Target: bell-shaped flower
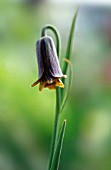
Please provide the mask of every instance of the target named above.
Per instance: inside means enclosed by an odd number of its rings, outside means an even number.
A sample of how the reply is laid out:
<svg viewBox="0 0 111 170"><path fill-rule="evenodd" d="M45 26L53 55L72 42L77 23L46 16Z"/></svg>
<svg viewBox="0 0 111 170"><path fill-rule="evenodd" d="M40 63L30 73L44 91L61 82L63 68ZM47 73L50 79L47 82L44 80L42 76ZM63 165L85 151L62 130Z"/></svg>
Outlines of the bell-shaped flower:
<svg viewBox="0 0 111 170"><path fill-rule="evenodd" d="M53 41L51 37L47 36L44 36L37 41L36 45L36 49L38 65L38 79L34 84L33 82L32 87L40 83L39 88L39 89L41 92L43 88L56 89L59 85L59 87L64 88L64 85L60 79L61 78L66 78L67 76L62 73L59 62L55 46Z"/></svg>

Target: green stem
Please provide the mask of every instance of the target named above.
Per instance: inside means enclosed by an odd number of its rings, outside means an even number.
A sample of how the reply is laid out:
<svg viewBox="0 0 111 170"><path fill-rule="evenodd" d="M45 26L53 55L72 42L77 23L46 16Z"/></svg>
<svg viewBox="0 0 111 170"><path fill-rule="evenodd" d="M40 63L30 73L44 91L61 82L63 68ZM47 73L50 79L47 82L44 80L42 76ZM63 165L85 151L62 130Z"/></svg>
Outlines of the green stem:
<svg viewBox="0 0 111 170"><path fill-rule="evenodd" d="M56 48L58 56L59 58L60 56L60 50L61 46L60 41L60 36L58 30L52 25L47 25L43 27L41 34L42 38L44 36L46 36L46 32L48 29L52 31L55 35L56 39Z"/></svg>
<svg viewBox="0 0 111 170"><path fill-rule="evenodd" d="M50 170L54 154L54 152L56 145L58 136L59 122L60 118L60 114L61 98L61 92L59 86L56 90L56 106L55 117L53 131L51 145L50 156L49 161L48 170ZM48 29L52 31L55 35L56 39L56 44L58 59L60 56L60 37L59 33L55 27L51 25L46 25L42 30L41 36L44 37L42 36L46 36L46 32Z"/></svg>

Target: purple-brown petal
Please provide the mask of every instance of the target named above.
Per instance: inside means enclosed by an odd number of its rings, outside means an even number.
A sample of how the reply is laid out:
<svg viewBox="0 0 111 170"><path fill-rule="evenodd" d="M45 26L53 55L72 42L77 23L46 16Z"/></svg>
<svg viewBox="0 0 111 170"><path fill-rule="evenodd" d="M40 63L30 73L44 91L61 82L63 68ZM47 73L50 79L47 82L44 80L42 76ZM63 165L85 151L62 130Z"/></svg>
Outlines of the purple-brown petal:
<svg viewBox="0 0 111 170"><path fill-rule="evenodd" d="M38 78L39 80L42 76L44 71L44 67L43 60L41 53L41 40L38 40L36 44L36 50L37 56L38 70Z"/></svg>
<svg viewBox="0 0 111 170"><path fill-rule="evenodd" d="M43 72L43 68L41 67L44 67L44 73L49 80L50 78L55 77L63 77L63 75L59 64L58 57L57 55L55 46L53 41L51 37L46 36L42 38L39 41L39 46L37 43L37 56L39 63L38 61L39 75L39 77L40 79L42 74L39 73L43 73L42 70ZM41 60L40 58L41 56ZM41 61L42 59L42 63Z"/></svg>

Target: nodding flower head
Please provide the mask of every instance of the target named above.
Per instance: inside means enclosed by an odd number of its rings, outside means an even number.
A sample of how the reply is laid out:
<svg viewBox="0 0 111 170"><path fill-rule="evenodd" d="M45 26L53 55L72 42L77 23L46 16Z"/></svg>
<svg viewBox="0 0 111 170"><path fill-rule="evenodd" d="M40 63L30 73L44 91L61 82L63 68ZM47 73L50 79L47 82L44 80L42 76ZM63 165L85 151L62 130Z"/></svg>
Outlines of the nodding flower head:
<svg viewBox="0 0 111 170"><path fill-rule="evenodd" d="M37 41L36 45L36 49L38 65L38 79L34 84L33 82L32 87L40 83L39 88L39 89L41 92L43 88L48 88L52 90L57 88L58 86L62 88L64 88L64 85L60 79L61 78L66 78L67 76L62 73L59 62L54 43L51 37L47 36L44 36Z"/></svg>

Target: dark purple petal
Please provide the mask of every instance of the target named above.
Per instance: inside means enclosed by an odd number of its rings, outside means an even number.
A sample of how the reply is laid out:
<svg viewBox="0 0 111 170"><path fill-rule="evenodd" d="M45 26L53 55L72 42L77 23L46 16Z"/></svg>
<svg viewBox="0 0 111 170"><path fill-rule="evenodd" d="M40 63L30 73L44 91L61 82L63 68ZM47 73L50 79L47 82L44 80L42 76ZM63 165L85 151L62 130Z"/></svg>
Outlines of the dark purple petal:
<svg viewBox="0 0 111 170"><path fill-rule="evenodd" d="M52 38L51 38L47 36L46 36L42 38L41 39L41 54L44 67L44 74L48 77L63 77L63 76L59 63L58 57L57 55L55 46L53 41Z"/></svg>
<svg viewBox="0 0 111 170"><path fill-rule="evenodd" d="M38 69L38 78L39 80L42 76L44 71L43 59L41 55L41 40L38 40L36 44L36 51L37 55Z"/></svg>

